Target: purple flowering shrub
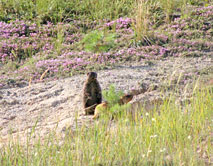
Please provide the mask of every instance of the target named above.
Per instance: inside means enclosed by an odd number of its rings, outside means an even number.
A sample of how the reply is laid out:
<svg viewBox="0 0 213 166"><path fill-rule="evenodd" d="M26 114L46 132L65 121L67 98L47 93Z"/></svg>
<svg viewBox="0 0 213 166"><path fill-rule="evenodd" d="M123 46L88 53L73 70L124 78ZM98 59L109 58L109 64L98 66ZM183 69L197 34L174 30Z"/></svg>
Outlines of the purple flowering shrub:
<svg viewBox="0 0 213 166"><path fill-rule="evenodd" d="M22 57L22 55L27 54L31 51L36 51L37 49L36 47L37 45L33 43L32 45L32 40L29 40L29 36L32 34L33 35L36 28L34 24L31 26L30 26L26 23L24 21L20 21L16 20L7 24L8 23L0 22L0 60L3 62L10 59L13 60L21 59Z"/></svg>
<svg viewBox="0 0 213 166"><path fill-rule="evenodd" d="M210 6L193 9L188 17L180 18L176 19L170 24L162 27L162 31L163 31L167 32L170 42L169 44L171 53L174 56L188 55L189 56L200 56L206 54L207 54L212 51L213 51L213 43L212 36L213 34L212 29L213 21L213 17L211 17L213 14L213 7L211 4Z"/></svg>
<svg viewBox="0 0 213 166"><path fill-rule="evenodd" d="M132 23L132 19L127 17L125 18L122 17L115 20L111 21L110 21L106 23L105 23L103 27L106 28L110 29L108 30L116 29L114 30L126 29L130 28Z"/></svg>
<svg viewBox="0 0 213 166"><path fill-rule="evenodd" d="M50 33L47 27L47 31L41 31L36 24L31 24L30 22L26 22L17 20L16 21L12 21L9 23L0 22L0 61L4 63L10 60L14 61L18 60L19 61L28 57L34 55L41 50L50 49L52 49L51 39L47 37Z"/></svg>
<svg viewBox="0 0 213 166"><path fill-rule="evenodd" d="M51 24L53 23L48 22L48 24L43 25L39 27L39 26L33 23L16 20L17 21L12 21L9 23L0 22L0 62L6 63L9 60L13 60L11 61L17 60L19 61L35 55L40 52L46 52L54 50L55 45L54 41L57 40L57 35L60 31L60 27L63 26L64 45L69 45L79 41L81 35L77 32L76 28L73 28L72 24L65 24L61 25L60 23L56 25Z"/></svg>
<svg viewBox="0 0 213 166"><path fill-rule="evenodd" d="M62 75L67 76L76 73L82 73L88 70L104 68L115 64L129 62L140 62L146 59L157 59L169 56L201 56L213 51L213 32L211 27L213 24L213 6L211 6L192 9L190 17L181 17L176 19L169 24L165 24L156 28L150 29L151 35L148 39L149 42L145 43L143 41L139 42L135 40L135 34L133 26L134 19L126 17L122 17L112 21L105 20L99 23L96 20L89 23L76 20L68 20L70 22L53 24L49 22L46 24L37 25L35 23L17 20L8 23L0 22L0 62L6 66L10 63L14 63L16 67L11 71L7 73L8 77L32 78L34 81L38 81L43 72L48 69L48 72L44 78L54 78ZM97 32L95 35L89 35L88 31ZM106 45L106 49L99 49ZM8 79L5 75L1 79ZM107 33L110 39L108 42ZM98 40L93 40L96 36Z"/></svg>

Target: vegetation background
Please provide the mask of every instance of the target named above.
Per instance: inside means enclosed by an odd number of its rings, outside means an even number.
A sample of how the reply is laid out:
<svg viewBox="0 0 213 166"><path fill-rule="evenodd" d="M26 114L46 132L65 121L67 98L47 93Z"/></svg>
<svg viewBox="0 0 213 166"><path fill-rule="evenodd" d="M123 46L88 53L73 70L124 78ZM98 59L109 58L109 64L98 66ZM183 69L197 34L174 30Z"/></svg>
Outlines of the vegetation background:
<svg viewBox="0 0 213 166"><path fill-rule="evenodd" d="M34 83L59 78L72 76L74 74L84 73L90 70L96 70L114 67L114 65L144 61L151 64L151 60L173 57L194 57L211 56L213 51L212 31L213 19L213 3L209 0L86 0L0 0L0 88L26 82ZM57 134L53 131L43 140L36 140L32 137L34 130L30 131L26 143L11 141L0 149L0 165L212 165L212 114L213 106L212 101L213 95L211 86L192 91L192 99L182 107L175 104L175 96L171 95L168 99L164 100L160 108L148 112L142 108L136 113L126 111L112 122L107 116L95 122L90 128L80 126L74 131L67 131L67 135L62 143ZM116 92L111 90L109 100L113 102L117 97ZM112 112L121 109L117 105Z"/></svg>

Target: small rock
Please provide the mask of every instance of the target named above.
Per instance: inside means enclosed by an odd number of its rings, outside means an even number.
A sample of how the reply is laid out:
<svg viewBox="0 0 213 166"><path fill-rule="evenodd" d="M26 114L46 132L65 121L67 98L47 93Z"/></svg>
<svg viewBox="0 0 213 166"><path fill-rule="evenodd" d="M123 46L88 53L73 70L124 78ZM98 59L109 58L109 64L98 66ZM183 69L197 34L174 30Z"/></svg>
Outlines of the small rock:
<svg viewBox="0 0 213 166"><path fill-rule="evenodd" d="M2 119L11 120L12 120L16 118L16 116L8 116L10 117L5 117Z"/></svg>

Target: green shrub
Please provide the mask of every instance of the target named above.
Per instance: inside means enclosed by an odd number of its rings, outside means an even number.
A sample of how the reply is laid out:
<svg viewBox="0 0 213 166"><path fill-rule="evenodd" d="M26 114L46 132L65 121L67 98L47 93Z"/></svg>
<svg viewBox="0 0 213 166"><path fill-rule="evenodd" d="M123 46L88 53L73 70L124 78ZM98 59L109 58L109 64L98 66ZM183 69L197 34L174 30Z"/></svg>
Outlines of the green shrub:
<svg viewBox="0 0 213 166"><path fill-rule="evenodd" d="M116 90L114 85L110 85L109 90L107 90L103 91L103 98L109 103L110 107L116 104L118 104L118 102L121 96L125 94L121 91L116 91Z"/></svg>
<svg viewBox="0 0 213 166"><path fill-rule="evenodd" d="M107 113L105 112L103 116L104 117L108 119L108 118L112 118L113 117L115 119L122 118L126 111L129 106L129 104L122 105L118 105L120 104L118 103L120 99L124 94L122 91L116 91L115 87L112 85L110 85L109 90L103 91L103 96L106 101L107 101L108 105Z"/></svg>
<svg viewBox="0 0 213 166"><path fill-rule="evenodd" d="M97 52L104 52L108 51L112 48L114 47L114 41L116 37L117 36L113 33L105 33L102 31L95 30L85 35L81 42L80 42L82 46L86 51Z"/></svg>

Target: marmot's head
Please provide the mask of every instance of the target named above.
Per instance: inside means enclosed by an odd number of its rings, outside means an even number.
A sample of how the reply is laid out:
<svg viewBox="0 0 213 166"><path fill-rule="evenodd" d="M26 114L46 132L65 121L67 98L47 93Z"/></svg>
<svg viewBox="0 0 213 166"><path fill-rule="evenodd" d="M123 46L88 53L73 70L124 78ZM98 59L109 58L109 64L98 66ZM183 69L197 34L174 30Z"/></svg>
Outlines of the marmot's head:
<svg viewBox="0 0 213 166"><path fill-rule="evenodd" d="M93 80L97 79L97 73L95 72L91 72L87 73L87 75L89 80Z"/></svg>
<svg viewBox="0 0 213 166"><path fill-rule="evenodd" d="M107 103L106 101L102 103L103 108L107 108L108 105L108 101Z"/></svg>
<svg viewBox="0 0 213 166"><path fill-rule="evenodd" d="M133 99L133 95L131 94L126 94L124 95L120 98L121 105L122 104L126 104L132 100Z"/></svg>

